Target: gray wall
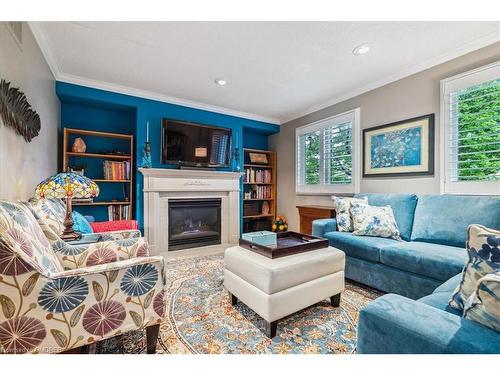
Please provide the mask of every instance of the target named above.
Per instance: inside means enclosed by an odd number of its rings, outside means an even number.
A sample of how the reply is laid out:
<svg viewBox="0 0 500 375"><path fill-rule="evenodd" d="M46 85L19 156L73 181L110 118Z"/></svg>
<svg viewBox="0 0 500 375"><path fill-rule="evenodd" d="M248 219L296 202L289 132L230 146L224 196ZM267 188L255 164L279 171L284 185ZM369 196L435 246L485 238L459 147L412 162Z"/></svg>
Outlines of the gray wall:
<svg viewBox="0 0 500 375"><path fill-rule="evenodd" d="M435 112L435 175L428 177L394 179L390 178L362 179L360 187L361 192L376 192L380 193L399 192L411 192L419 194L438 194L440 190L439 150L440 80L493 62L500 59L500 42L489 46L392 83L373 90L345 101L299 118L282 125L279 133L270 137L270 148L278 152L278 171L278 214L283 214L288 218L291 230L298 230L298 213L295 205L304 204L331 205L330 196L295 195L295 129L300 126L359 107L361 108L361 129L368 128Z"/></svg>
<svg viewBox="0 0 500 375"><path fill-rule="evenodd" d="M0 22L0 77L11 82L14 87L19 87L24 92L33 108L37 111L41 119L41 133L29 143L15 133L12 129L5 127L0 117L0 199L24 199L34 195L34 189L40 181L57 171L57 134L59 126L59 101L56 96L54 78L27 24L23 22L23 42L20 48L15 41L4 22Z"/></svg>

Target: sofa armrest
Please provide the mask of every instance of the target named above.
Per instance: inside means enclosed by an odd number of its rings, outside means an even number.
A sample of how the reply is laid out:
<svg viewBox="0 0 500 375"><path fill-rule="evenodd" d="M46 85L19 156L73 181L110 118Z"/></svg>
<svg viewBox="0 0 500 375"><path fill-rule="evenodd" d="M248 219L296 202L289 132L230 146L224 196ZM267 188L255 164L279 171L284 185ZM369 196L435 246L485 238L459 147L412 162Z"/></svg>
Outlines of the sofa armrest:
<svg viewBox="0 0 500 375"><path fill-rule="evenodd" d="M402 296L391 294L387 294L374 301L361 310L359 318L357 352L363 354L413 353L417 354L476 353L500 353L500 333L494 331L477 323Z"/></svg>
<svg viewBox="0 0 500 375"><path fill-rule="evenodd" d="M329 219L318 219L313 221L312 224L312 235L315 236L320 237L324 237L324 234L329 232L336 231L337 231L337 224L336 219L332 218L327 218Z"/></svg>
<svg viewBox="0 0 500 375"><path fill-rule="evenodd" d="M77 245L71 245L61 240L56 241L52 244L52 248L58 256L65 270L92 266L98 264L110 263L115 261L149 256L149 246L144 237L131 237L133 238L106 241L103 234L103 241L93 243Z"/></svg>

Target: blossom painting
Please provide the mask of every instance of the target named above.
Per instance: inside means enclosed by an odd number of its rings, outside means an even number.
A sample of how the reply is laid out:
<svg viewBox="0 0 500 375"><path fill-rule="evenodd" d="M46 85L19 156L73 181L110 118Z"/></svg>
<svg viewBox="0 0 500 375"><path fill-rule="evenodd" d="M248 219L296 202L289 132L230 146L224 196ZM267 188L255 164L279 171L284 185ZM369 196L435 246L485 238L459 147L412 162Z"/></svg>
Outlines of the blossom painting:
<svg viewBox="0 0 500 375"><path fill-rule="evenodd" d="M417 165L421 165L421 142L422 130L420 126L416 127L392 131L372 136L371 143L371 164L372 168L396 167Z"/></svg>
<svg viewBox="0 0 500 375"><path fill-rule="evenodd" d="M433 114L367 129L363 130L363 177L388 177L395 176L428 175L433 174L434 157L433 153L434 147L434 116Z"/></svg>

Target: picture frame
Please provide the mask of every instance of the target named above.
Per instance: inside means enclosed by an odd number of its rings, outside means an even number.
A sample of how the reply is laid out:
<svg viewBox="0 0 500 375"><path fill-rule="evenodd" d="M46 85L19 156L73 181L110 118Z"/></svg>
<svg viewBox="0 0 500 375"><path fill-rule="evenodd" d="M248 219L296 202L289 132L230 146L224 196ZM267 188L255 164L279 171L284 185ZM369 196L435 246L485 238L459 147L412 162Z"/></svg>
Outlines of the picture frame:
<svg viewBox="0 0 500 375"><path fill-rule="evenodd" d="M262 153L254 153L250 152L249 155L250 160L252 164L260 164L267 165L268 163L267 155Z"/></svg>
<svg viewBox="0 0 500 375"><path fill-rule="evenodd" d="M391 177L426 176L434 175L434 114L426 115L374 127L363 130L363 178Z"/></svg>

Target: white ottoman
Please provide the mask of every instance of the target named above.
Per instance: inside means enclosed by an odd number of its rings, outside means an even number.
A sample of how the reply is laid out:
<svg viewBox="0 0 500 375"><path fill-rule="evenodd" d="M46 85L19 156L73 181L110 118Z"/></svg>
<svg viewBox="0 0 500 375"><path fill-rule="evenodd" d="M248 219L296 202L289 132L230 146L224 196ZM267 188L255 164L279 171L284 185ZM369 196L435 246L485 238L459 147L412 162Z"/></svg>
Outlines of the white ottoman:
<svg viewBox="0 0 500 375"><path fill-rule="evenodd" d="M275 336L278 320L330 297L332 306L338 307L340 303L340 296L345 287L344 278L345 254L341 250L331 247L283 257L271 259L241 247L237 246L226 249L224 259L224 285L230 295L233 306L239 299L263 318L266 322L266 334L271 338Z"/></svg>

